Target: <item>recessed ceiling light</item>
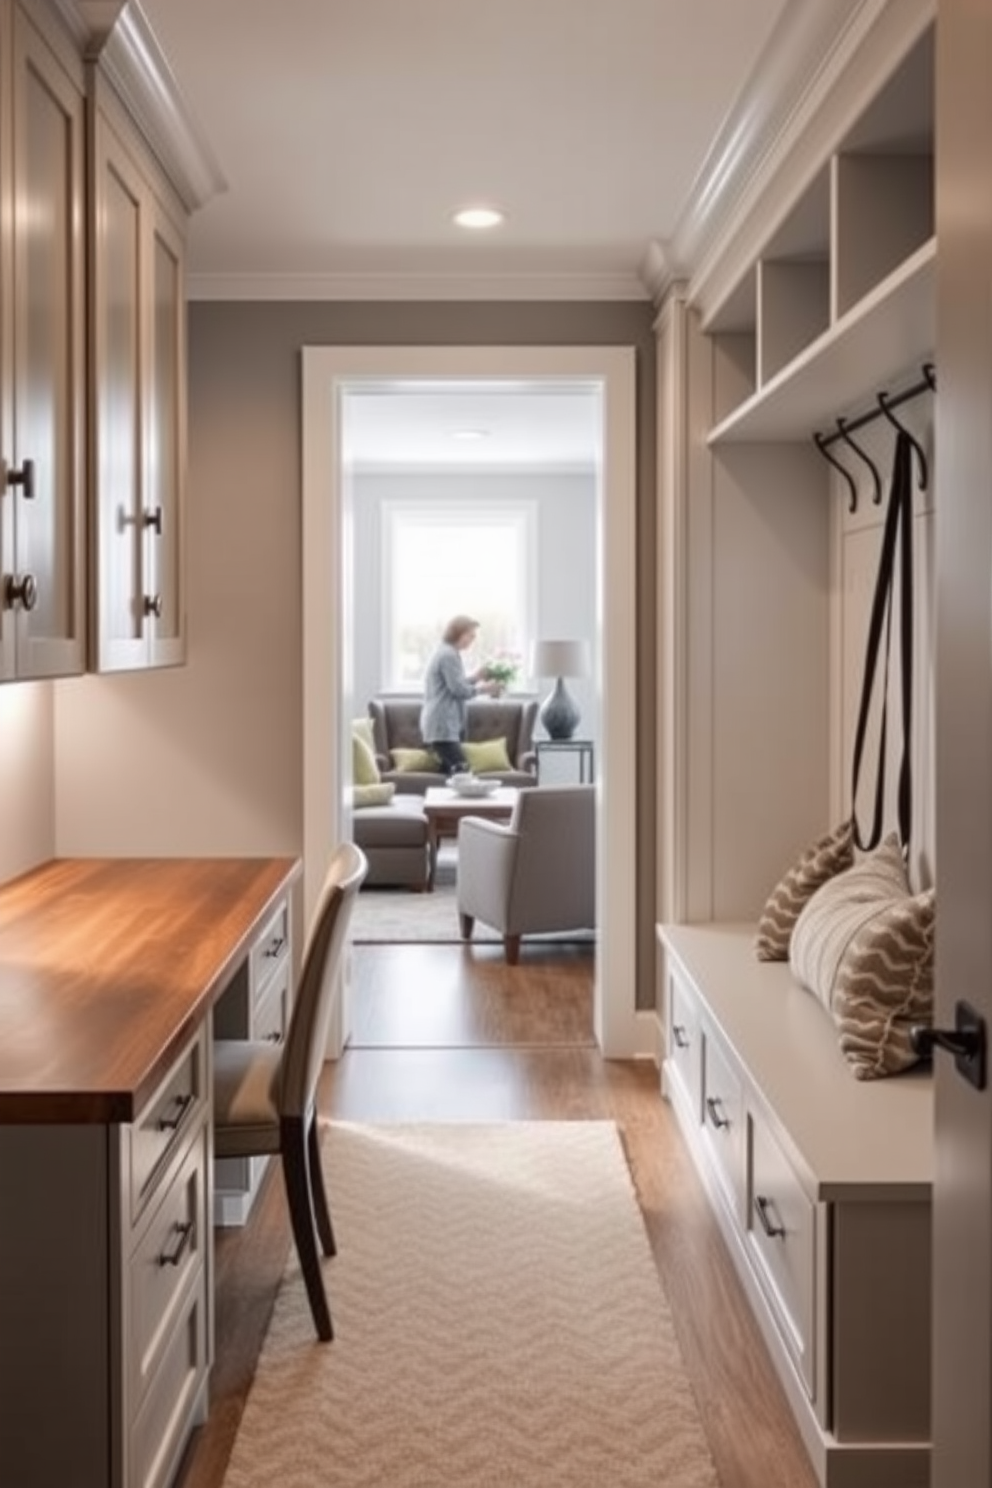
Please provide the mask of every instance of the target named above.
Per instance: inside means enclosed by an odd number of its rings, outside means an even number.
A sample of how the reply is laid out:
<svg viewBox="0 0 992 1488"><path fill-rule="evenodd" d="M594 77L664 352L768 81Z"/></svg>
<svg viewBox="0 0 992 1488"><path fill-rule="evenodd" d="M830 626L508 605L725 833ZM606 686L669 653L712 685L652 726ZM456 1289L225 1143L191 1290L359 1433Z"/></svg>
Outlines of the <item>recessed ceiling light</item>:
<svg viewBox="0 0 992 1488"><path fill-rule="evenodd" d="M459 210L454 215L454 220L456 224L464 228L477 230L491 228L500 224L504 219L504 214L494 207L476 206Z"/></svg>
<svg viewBox="0 0 992 1488"><path fill-rule="evenodd" d="M488 437L489 431L484 429L474 428L466 428L453 431L452 438L463 441L476 441Z"/></svg>

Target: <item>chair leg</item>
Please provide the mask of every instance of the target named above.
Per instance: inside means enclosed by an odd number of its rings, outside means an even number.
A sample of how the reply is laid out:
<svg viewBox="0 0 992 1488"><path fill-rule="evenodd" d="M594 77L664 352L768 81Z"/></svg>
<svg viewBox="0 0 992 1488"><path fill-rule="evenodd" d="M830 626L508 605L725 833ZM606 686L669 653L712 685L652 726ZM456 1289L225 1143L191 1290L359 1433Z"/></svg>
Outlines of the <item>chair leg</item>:
<svg viewBox="0 0 992 1488"><path fill-rule="evenodd" d="M461 938L464 940L470 940L473 932L475 917L464 914L459 914Z"/></svg>
<svg viewBox="0 0 992 1488"><path fill-rule="evenodd" d="M284 1117L281 1123L281 1144L284 1176L294 1239L302 1270L315 1327L320 1341L330 1341L333 1337L333 1329L322 1278L315 1236L308 1171L305 1129L304 1121L297 1117Z"/></svg>
<svg viewBox="0 0 992 1488"><path fill-rule="evenodd" d="M508 935L504 937L505 958L508 964L513 965L518 964L519 960L521 941L521 935Z"/></svg>
<svg viewBox="0 0 992 1488"><path fill-rule="evenodd" d="M322 1171L318 1126L316 1112L310 1118L307 1135L307 1151L313 1207L317 1230L324 1255L330 1258L336 1254L336 1244Z"/></svg>

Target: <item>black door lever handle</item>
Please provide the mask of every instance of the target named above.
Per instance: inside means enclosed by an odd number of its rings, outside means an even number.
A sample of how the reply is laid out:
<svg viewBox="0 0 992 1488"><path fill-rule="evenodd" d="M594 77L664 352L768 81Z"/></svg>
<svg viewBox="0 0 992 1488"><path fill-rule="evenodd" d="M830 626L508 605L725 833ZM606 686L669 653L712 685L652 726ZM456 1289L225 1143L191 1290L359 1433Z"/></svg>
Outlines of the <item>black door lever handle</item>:
<svg viewBox="0 0 992 1488"><path fill-rule="evenodd" d="M984 1018L966 1002L959 1000L955 1005L955 1025L953 1029L936 1028L926 1025L915 1025L910 1028L909 1037L913 1049L921 1058L930 1059L938 1048L954 1055L956 1068L963 1077L981 1091L986 1086L986 1054L987 1030Z"/></svg>

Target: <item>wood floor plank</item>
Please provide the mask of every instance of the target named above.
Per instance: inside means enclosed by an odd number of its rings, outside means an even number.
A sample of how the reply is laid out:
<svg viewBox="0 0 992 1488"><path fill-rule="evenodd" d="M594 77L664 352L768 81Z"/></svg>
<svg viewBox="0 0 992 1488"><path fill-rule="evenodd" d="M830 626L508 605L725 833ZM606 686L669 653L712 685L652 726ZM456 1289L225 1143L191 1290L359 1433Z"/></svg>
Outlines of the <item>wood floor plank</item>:
<svg viewBox="0 0 992 1488"><path fill-rule="evenodd" d="M611 1119L622 1130L650 1241L724 1488L816 1488L816 1481L732 1265L669 1108L660 1096L658 1072L650 1062L604 1061L594 1047L554 1042L554 1028L577 1028L592 1009L589 958L560 957L555 969L525 957L510 978L495 970L494 958L477 959L460 946L362 947L352 963L356 1021L375 1031L378 1047L352 1047L321 1079L320 1106L323 1118L362 1121L565 1119ZM210 1418L191 1443L178 1488L220 1488L289 1247L288 1220L278 1165L273 1164L245 1230L217 1232L217 1355ZM408 1004L416 989L435 984L443 990L427 1009L431 1043L419 1046ZM413 1046L389 1047L382 1040L393 1036L413 1039ZM476 1042L487 1032L494 1038L491 1047Z"/></svg>

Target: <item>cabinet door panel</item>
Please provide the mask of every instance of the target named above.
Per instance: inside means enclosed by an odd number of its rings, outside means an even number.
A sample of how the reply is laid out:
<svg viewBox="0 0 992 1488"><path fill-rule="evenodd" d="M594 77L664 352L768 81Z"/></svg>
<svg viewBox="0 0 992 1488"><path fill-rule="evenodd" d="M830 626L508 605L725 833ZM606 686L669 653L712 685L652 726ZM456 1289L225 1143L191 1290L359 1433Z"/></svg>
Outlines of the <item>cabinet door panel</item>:
<svg viewBox="0 0 992 1488"><path fill-rule="evenodd" d="M20 486L15 493L15 569L33 575L38 588L35 605L17 609L17 671L20 676L49 676L81 671L84 659L83 514L84 447L83 442L83 103L81 90L19 11L15 30L14 215L14 280L16 291L14 357L14 465L33 461L33 495Z"/></svg>
<svg viewBox="0 0 992 1488"><path fill-rule="evenodd" d="M97 227L94 246L93 351L94 380L100 390L95 417L96 521L96 666L101 670L141 666L145 652L141 607L142 565L141 387L139 305L141 278L141 218L140 185L133 177L126 158L116 155L110 135L103 131L94 166L98 192Z"/></svg>
<svg viewBox="0 0 992 1488"><path fill-rule="evenodd" d="M153 286L146 453L146 536L150 593L162 610L150 616L152 663L162 665L184 660L184 600L182 583L184 454L185 441L184 326L183 244L162 213L155 211L151 242L151 277Z"/></svg>

